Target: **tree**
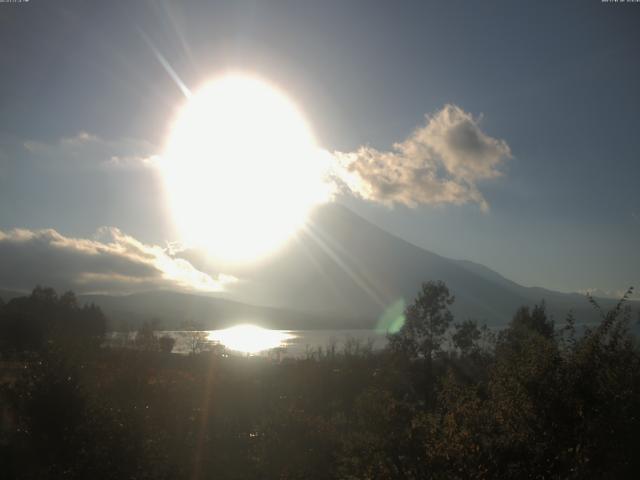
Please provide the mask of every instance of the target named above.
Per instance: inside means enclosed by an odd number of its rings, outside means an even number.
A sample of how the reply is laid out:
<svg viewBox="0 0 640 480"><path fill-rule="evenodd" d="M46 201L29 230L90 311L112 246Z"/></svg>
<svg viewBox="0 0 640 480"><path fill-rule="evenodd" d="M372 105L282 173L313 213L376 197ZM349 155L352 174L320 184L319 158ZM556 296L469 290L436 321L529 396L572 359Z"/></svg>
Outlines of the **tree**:
<svg viewBox="0 0 640 480"><path fill-rule="evenodd" d="M54 346L74 349L79 348L97 348L102 343L106 329L106 319L99 307L92 305L80 306L74 293L69 291L59 297L52 288L37 286L29 296L13 298L0 311L0 341L7 349L19 352L27 350L38 351Z"/></svg>
<svg viewBox="0 0 640 480"><path fill-rule="evenodd" d="M546 305L543 299L539 305L535 305L531 312L528 306L523 306L518 309L509 326L514 330L521 330L523 329L537 333L548 339L552 338L554 334L554 323L552 319L548 318L546 311Z"/></svg>
<svg viewBox="0 0 640 480"><path fill-rule="evenodd" d="M469 319L462 323L457 323L454 325L455 331L452 337L453 344L460 352L461 356L467 356L471 353L479 349L478 343L481 337L482 333L481 329L478 326L477 322Z"/></svg>
<svg viewBox="0 0 640 480"><path fill-rule="evenodd" d="M195 355L203 351L208 342L208 332L203 330L203 326L197 322L189 321L184 321L181 325L183 331L182 335L191 354Z"/></svg>
<svg viewBox="0 0 640 480"><path fill-rule="evenodd" d="M156 335L155 330L156 330L154 321L150 322L145 321L136 334L135 341L138 348L145 351L159 351L159 346L158 339Z"/></svg>
<svg viewBox="0 0 640 480"><path fill-rule="evenodd" d="M400 352L412 358L424 358L430 368L433 356L440 351L444 336L454 318L448 307L456 300L443 281L429 281L423 283L421 289L413 303L405 309L405 323L398 333L389 336L389 344L392 351Z"/></svg>
<svg viewBox="0 0 640 480"><path fill-rule="evenodd" d="M158 339L159 345L160 351L161 351L168 354L172 351L175 345L176 341L176 339L168 335L163 335Z"/></svg>

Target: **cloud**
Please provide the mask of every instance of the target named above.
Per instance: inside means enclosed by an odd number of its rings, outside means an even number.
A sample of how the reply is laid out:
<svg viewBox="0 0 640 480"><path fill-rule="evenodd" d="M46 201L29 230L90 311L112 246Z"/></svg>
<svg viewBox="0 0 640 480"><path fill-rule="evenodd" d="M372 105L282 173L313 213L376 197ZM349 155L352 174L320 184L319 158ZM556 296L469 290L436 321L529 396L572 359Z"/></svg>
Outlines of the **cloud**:
<svg viewBox="0 0 640 480"><path fill-rule="evenodd" d="M165 288L192 291L212 292L224 290L225 286L236 281L233 277L221 274L214 277L195 268L186 260L175 256L160 246L145 244L115 228L102 227L93 239L65 237L53 229L35 230L16 229L5 232L0 230L0 287L22 290L30 289L37 284L49 285L59 289L72 289L81 293L130 293L136 291Z"/></svg>
<svg viewBox="0 0 640 480"><path fill-rule="evenodd" d="M488 204L476 183L501 176L500 166L512 156L510 149L505 141L490 137L481 130L479 124L480 120L455 105L447 105L432 116L427 116L425 125L418 128L405 140L394 144L391 151L381 151L368 146L361 147L354 152L334 152L335 164L331 175L340 187L364 199L389 205L402 204L411 207L423 204L429 205L477 203L484 210L488 209Z"/></svg>
<svg viewBox="0 0 640 480"><path fill-rule="evenodd" d="M130 138L123 138L116 140L107 140L88 132L82 131L70 137L64 137L54 142L42 142L30 140L23 143L24 148L34 156L43 161L56 164L62 162L67 164L71 162L76 166L112 168L124 168L129 169L154 167L157 163L157 157L154 146L148 142L142 140Z"/></svg>
<svg viewBox="0 0 640 480"><path fill-rule="evenodd" d="M122 156L114 155L106 161L102 163L102 166L106 168L131 169L142 168L154 168L158 166L161 157L157 155L139 156L134 155Z"/></svg>
<svg viewBox="0 0 640 480"><path fill-rule="evenodd" d="M485 212L490 206L478 186L480 182L501 176L501 167L512 155L507 142L489 136L480 129L480 117L476 117L457 106L448 104L433 115L427 115L425 124L417 128L404 140L393 145L391 150L384 151L365 145L352 152L321 152L328 169L328 182L336 190L346 192L367 200L391 206L398 204L414 207L421 205L465 204L469 203L478 204ZM25 149L45 164L65 163L74 167L85 166L124 171L140 170L155 171L160 163L157 147L146 141L129 138L107 140L88 132L83 131L50 143L31 141L24 142Z"/></svg>

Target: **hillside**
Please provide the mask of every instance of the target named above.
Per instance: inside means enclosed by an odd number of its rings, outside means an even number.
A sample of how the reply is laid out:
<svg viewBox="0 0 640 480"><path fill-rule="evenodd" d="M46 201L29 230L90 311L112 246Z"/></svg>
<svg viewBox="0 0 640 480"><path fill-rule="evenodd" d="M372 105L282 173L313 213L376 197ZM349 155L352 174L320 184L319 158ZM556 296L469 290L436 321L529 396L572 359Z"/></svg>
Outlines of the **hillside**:
<svg viewBox="0 0 640 480"><path fill-rule="evenodd" d="M458 319L475 318L496 326L506 323L520 305L533 305L544 299L555 318L564 318L571 309L581 321L593 321L598 318L584 296L522 286L503 277L485 266L472 262L448 259L409 243L379 228L341 205L332 204L316 209L308 226L299 236L276 255L255 269L233 272L246 279L232 294L234 298L255 303L353 318L368 318L372 325L385 309L402 298L409 303L414 297L422 280L444 280L457 298L452 310ZM600 299L604 307L612 306L616 301L609 299Z"/></svg>
<svg viewBox="0 0 640 480"><path fill-rule="evenodd" d="M234 275L241 279L227 291L215 296L163 291L142 292L123 296L101 295L80 295L81 300L98 304L109 317L114 328L155 319L165 328L178 328L184 320L199 323L208 328L218 328L238 323L255 323L267 327L293 329L374 328L388 307L411 303L422 281L443 280L457 298L452 308L457 321L471 318L497 326L506 324L518 307L545 301L555 320L563 320L569 311L573 311L578 321L587 323L599 320L597 314L584 296L521 286L483 265L469 261L449 259L412 244L374 225L343 206L334 203L317 208L304 229L278 252L256 264L243 267L211 264L196 252L184 252L185 258L202 271L222 272ZM22 293L2 289L0 296L5 302ZM616 302L611 299L598 299L604 309L609 308ZM632 302L633 308L638 311L638 302Z"/></svg>
<svg viewBox="0 0 640 480"><path fill-rule="evenodd" d="M118 330L136 327L146 321L156 321L160 329L181 329L183 322L192 323L206 329L219 329L242 323L258 324L266 328L295 329L302 327L314 329L331 328L340 328L345 323L345 319L289 310L252 305L214 297L168 291L156 291L121 296L99 295L79 295L81 303L93 303L99 306L108 317L110 329ZM358 326L366 326L352 319L347 324Z"/></svg>

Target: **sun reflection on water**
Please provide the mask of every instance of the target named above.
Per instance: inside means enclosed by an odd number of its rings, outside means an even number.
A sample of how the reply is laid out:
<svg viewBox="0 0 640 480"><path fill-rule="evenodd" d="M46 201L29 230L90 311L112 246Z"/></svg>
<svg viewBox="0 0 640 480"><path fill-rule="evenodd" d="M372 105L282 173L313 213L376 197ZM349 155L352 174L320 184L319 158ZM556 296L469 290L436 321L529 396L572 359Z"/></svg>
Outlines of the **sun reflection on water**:
<svg viewBox="0 0 640 480"><path fill-rule="evenodd" d="M219 343L232 350L250 354L254 354L286 345L286 341L296 337L287 331L271 330L248 324L244 325L239 325L222 330L216 330L209 333L208 340Z"/></svg>

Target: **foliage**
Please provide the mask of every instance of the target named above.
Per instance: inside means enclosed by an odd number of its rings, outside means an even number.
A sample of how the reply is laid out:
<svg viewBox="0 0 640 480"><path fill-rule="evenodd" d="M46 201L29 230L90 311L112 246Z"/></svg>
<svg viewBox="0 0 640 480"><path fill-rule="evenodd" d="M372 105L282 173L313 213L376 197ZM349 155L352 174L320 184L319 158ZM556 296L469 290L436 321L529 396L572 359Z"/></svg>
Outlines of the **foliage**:
<svg viewBox="0 0 640 480"><path fill-rule="evenodd" d="M543 300L539 305L535 305L531 311L528 306L523 306L518 309L512 320L510 325L512 330L527 330L535 332L546 338L551 338L554 333L554 323L552 319L548 318L546 311L546 306Z"/></svg>
<svg viewBox="0 0 640 480"><path fill-rule="evenodd" d="M208 343L208 333L203 330L203 326L197 322L186 321L181 324L182 334L185 338L190 354L195 355L201 353L206 347Z"/></svg>
<svg viewBox="0 0 640 480"><path fill-rule="evenodd" d="M459 350L462 356L468 356L469 354L478 352L480 348L479 342L482 336L482 332L476 321L470 320L465 321L454 325L455 330L452 336L453 346Z"/></svg>
<svg viewBox="0 0 640 480"><path fill-rule="evenodd" d="M135 340L135 344L138 349L151 352L160 350L160 346L158 338L156 334L156 322L147 322L149 321L143 323L136 333Z"/></svg>
<svg viewBox="0 0 640 480"><path fill-rule="evenodd" d="M171 353L174 347L176 342L175 338L172 337L167 335L163 335L158 339L160 352L161 351L165 353Z"/></svg>
<svg viewBox="0 0 640 480"><path fill-rule="evenodd" d="M0 307L0 344L5 352L40 351L53 345L66 348L66 344L72 344L77 348L95 348L102 343L106 326L106 319L99 308L92 304L80 306L75 295L71 291L58 296L53 289L38 286L32 292L30 296L14 298L5 305Z"/></svg>
<svg viewBox="0 0 640 480"><path fill-rule="evenodd" d="M637 478L640 464L635 448L640 430L640 352L631 331L625 296L613 310L604 313L592 298L603 319L597 327L578 333L579 321L570 315L561 330L550 330L544 307L518 310L509 326L494 338L488 329L468 320L454 326L451 338L456 351L445 351L442 325L452 322L447 310L453 298L443 284L425 284L413 307L406 310L413 324L388 351L374 351L370 346L350 339L341 350L334 345L312 351L302 359L243 357L202 352L189 355L169 354L168 341L157 338L152 324L141 327L139 348L78 348L77 342L61 342L46 325L61 323L81 310L72 296L59 297L47 289L1 308L2 322L22 317L38 327L44 339L13 345L11 359L0 362L0 460L5 478L249 479L395 479L532 479ZM401 357L398 362L398 346L408 346Z"/></svg>
<svg viewBox="0 0 640 480"><path fill-rule="evenodd" d="M411 358L421 357L431 361L434 355L439 352L445 335L453 319L452 315L448 307L454 302L454 296L450 294L448 287L442 281L436 282L430 281L422 284L421 289L413 303L406 308L405 315L406 321L398 333L389 335L389 344L391 349L404 354Z"/></svg>

